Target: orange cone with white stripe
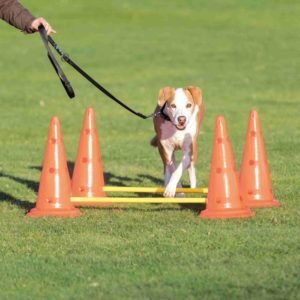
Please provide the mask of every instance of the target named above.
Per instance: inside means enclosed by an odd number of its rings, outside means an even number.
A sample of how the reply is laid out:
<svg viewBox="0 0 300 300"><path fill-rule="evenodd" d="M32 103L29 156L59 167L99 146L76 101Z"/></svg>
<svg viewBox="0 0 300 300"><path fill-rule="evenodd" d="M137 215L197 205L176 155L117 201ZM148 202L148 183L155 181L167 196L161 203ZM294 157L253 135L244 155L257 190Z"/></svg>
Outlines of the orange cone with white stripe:
<svg viewBox="0 0 300 300"><path fill-rule="evenodd" d="M100 152L98 136L93 108L87 108L85 112L83 124L74 169L72 180L72 197L107 197L103 190L104 182L104 178ZM81 206L103 206L108 205L111 203L88 202L90 203L82 202L76 202L76 205Z"/></svg>
<svg viewBox="0 0 300 300"><path fill-rule="evenodd" d="M272 189L270 176L265 149L260 122L257 111L253 109L250 113L249 117L248 126L244 149L243 157L240 174L240 187L242 196L249 207L268 207L279 206L280 202L274 198Z"/></svg>
<svg viewBox="0 0 300 300"><path fill-rule="evenodd" d="M58 217L76 217L80 215L79 209L75 208L73 204L70 200L71 194L71 186L63 142L59 121L57 117L53 117L51 120L49 130L44 159L36 205L27 215L29 217L57 216Z"/></svg>
<svg viewBox="0 0 300 300"><path fill-rule="evenodd" d="M240 195L237 172L235 166L234 160L224 117L218 116L215 122L215 129L211 165L208 190L208 198L205 210L201 212L200 217L205 218L217 219L222 218L239 218L250 217L254 215L246 205L244 201Z"/></svg>

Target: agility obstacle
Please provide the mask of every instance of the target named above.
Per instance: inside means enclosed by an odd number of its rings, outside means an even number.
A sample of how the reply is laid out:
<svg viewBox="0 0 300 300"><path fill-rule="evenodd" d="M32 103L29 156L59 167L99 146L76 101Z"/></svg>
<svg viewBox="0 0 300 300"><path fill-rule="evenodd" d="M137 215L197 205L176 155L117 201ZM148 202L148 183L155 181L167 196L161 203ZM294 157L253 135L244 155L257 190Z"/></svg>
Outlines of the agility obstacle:
<svg viewBox="0 0 300 300"><path fill-rule="evenodd" d="M164 187L134 187L114 186L105 186L101 189L105 192L118 192L139 193L163 193L165 189ZM207 194L209 189L205 188L177 188L175 193L182 193L203 194Z"/></svg>
<svg viewBox="0 0 300 300"><path fill-rule="evenodd" d="M105 197L95 197L91 198L85 197L71 197L71 202L75 204L79 202L82 203L96 202L101 203L107 203L108 201L111 203L158 203L156 204L171 203L184 204L184 203L188 204L195 203L206 203L207 198L168 198L160 197L154 198L146 197L140 197L136 198L132 197L109 197L109 199Z"/></svg>
<svg viewBox="0 0 300 300"><path fill-rule="evenodd" d="M180 197L170 198L158 197L154 198L148 197L95 197L71 197L71 201L76 205L78 203L84 204L93 203L107 203L109 200L109 203L176 203L180 204L187 203L206 203L207 198L184 198ZM102 188L103 192L111 192L134 193L148 193L155 194L164 192L164 187L134 187L112 186L104 186ZM175 193L200 194L207 194L209 189L205 188L177 188Z"/></svg>
<svg viewBox="0 0 300 300"><path fill-rule="evenodd" d="M111 203L176 203L180 204L187 203L206 203L207 198L186 198L180 197L170 198L158 197L154 198L146 197L93 197L71 197L71 201L76 205L78 203L87 203L87 204L91 202L96 203L107 203L108 201ZM152 194L161 193L165 192L163 187L134 187L112 186L105 186L101 189L105 192L145 193L150 193ZM203 194L207 194L208 190L207 188L177 188L175 193Z"/></svg>
<svg viewBox="0 0 300 300"><path fill-rule="evenodd" d="M216 118L209 182L208 188L177 188L176 193L197 194L195 198L187 198L177 197L173 198L153 197L111 197L106 195L107 192L134 193L143 193L156 194L165 192L163 187L139 187L105 186L95 119L93 110L89 107L85 113L73 175L72 183L69 176L60 125L57 117L51 118L36 206L26 215L30 217L52 216L65 217L76 217L80 215L80 210L74 206L98 206L111 205L117 203L177 203L186 204L193 203L197 204L206 203L206 209L200 213L200 218L235 218L250 217L254 215L249 207L269 207L281 205L273 195L262 135L257 112L253 109L250 113L243 158L240 180L238 178L224 117L220 116ZM207 198L198 196L207 194Z"/></svg>

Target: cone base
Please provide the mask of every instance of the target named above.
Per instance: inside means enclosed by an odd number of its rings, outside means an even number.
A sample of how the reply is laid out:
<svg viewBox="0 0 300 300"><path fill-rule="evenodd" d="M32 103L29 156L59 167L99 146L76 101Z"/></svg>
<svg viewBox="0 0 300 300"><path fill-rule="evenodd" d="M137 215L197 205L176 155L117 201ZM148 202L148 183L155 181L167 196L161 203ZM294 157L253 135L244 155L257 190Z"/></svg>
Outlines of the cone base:
<svg viewBox="0 0 300 300"><path fill-rule="evenodd" d="M232 209L218 210L220 211L205 209L207 210L202 211L199 217L201 218L214 219L236 218L240 218L253 217L255 214L248 208L243 208L241 209Z"/></svg>
<svg viewBox="0 0 300 300"><path fill-rule="evenodd" d="M33 208L25 215L28 217L71 217L77 217L81 215L81 213L79 209L77 208L68 209L62 210L63 209L47 210L42 210L37 208Z"/></svg>
<svg viewBox="0 0 300 300"><path fill-rule="evenodd" d="M273 207L280 206L280 202L279 201L274 199L269 199L271 200L252 200L246 201L246 205L251 208Z"/></svg>

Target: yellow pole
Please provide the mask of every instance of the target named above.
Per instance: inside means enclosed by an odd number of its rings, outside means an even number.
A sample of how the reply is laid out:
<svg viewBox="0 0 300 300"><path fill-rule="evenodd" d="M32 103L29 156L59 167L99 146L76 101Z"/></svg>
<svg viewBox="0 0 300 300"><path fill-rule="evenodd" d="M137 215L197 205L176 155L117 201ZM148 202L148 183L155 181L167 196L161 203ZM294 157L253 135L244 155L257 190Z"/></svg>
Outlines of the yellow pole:
<svg viewBox="0 0 300 300"><path fill-rule="evenodd" d="M71 202L75 203L78 202L87 202L85 203L91 202L108 203L106 202L113 203L206 203L207 198L162 198L164 197L156 198L138 198L118 197L71 197Z"/></svg>
<svg viewBox="0 0 300 300"><path fill-rule="evenodd" d="M131 187L113 186L104 186L102 191L109 192L123 192L142 193L163 193L165 189L166 188L160 187ZM207 194L208 190L207 188L177 188L176 191L178 193L188 193L203 194Z"/></svg>

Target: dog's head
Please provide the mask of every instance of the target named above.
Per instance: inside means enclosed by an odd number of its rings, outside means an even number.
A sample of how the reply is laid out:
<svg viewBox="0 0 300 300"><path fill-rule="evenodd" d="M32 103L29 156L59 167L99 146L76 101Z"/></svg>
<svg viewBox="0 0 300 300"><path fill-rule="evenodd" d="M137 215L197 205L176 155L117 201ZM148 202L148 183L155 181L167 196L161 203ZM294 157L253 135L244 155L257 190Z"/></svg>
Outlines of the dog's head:
<svg viewBox="0 0 300 300"><path fill-rule="evenodd" d="M171 87L166 87L161 89L159 93L158 104L161 108L165 105L164 109L164 113L168 116L175 127L180 130L184 130L186 126L189 122L191 118L193 113L198 106L198 110L202 103L202 95L201 90L197 87L190 87L180 88L176 89Z"/></svg>

